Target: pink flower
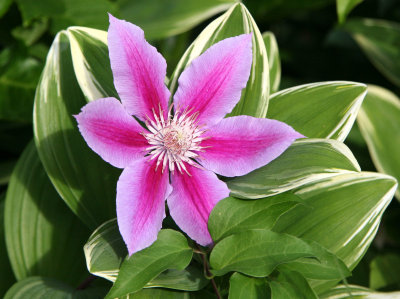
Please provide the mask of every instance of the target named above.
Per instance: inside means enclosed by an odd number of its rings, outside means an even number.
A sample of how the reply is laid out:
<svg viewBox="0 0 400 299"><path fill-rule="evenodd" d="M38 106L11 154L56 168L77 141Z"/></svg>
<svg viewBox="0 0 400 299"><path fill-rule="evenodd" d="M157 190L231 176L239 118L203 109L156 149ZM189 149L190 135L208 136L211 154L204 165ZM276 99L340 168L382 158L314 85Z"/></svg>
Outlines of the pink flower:
<svg viewBox="0 0 400 299"><path fill-rule="evenodd" d="M116 202L119 230L131 254L151 245L156 239L165 215L165 199L168 204L170 214L178 226L191 238L204 247L212 243L207 224L210 212L219 200L229 196L229 191L225 183L218 179L215 173L230 177L243 175L270 162L281 154L295 139L303 136L284 123L274 120L242 116L224 118L236 105L248 80L252 61L251 34L246 34L226 39L212 46L185 69L179 79L179 87L174 97L174 107L168 108L170 93L164 84L166 73L166 60L145 40L143 31L133 24L117 19L110 15L110 25L108 33L109 53L114 80L121 102L114 98L104 98L88 103L76 117L80 131L88 145L107 162L116 167L124 169L118 181ZM144 123L144 127L132 115Z"/></svg>

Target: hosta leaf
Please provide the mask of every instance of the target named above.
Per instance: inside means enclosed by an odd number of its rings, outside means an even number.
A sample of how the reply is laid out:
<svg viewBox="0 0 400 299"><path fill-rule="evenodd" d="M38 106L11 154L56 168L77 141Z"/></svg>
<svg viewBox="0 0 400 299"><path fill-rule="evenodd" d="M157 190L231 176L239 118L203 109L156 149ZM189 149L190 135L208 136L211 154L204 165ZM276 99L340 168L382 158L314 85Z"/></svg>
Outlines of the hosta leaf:
<svg viewBox="0 0 400 299"><path fill-rule="evenodd" d="M182 270L188 265L191 260L193 252L189 246L185 237L180 233L176 231L168 229L160 230L157 240L149 247L132 255L122 263L117 279L106 298L113 298L123 296L137 291L144 287L147 283L156 277L162 272L168 269L175 269Z"/></svg>
<svg viewBox="0 0 400 299"><path fill-rule="evenodd" d="M250 277L236 272L230 277L229 284L230 282L229 291L229 299L239 299L244 298L249 299L268 298L269 291L267 283L265 278L260 278Z"/></svg>
<svg viewBox="0 0 400 299"><path fill-rule="evenodd" d="M198 24L216 14L228 9L228 8L237 1L231 0L204 0L200 1L194 0L175 0L165 1L161 0L145 1L139 1L119 0L120 12L121 17L132 22L141 27L145 31L146 37L150 39L161 38L181 33L189 30Z"/></svg>
<svg viewBox="0 0 400 299"><path fill-rule="evenodd" d="M362 134L367 143L369 151L376 167L379 171L394 176L399 182L400 178L400 158L399 154L400 142L400 99L393 93L383 88L376 86L368 86L368 93L366 98L357 117L357 121ZM396 195L400 200L400 189L398 188Z"/></svg>
<svg viewBox="0 0 400 299"><path fill-rule="evenodd" d="M82 290L78 290L53 278L34 276L33 277L29 277L19 281L12 286L5 295L4 299L26 299L24 298L37 299L47 298L56 299L84 299L88 298L99 299L103 298L104 294L106 293L106 289L102 287L91 287Z"/></svg>
<svg viewBox="0 0 400 299"><path fill-rule="evenodd" d="M299 203L299 198L291 194L284 193L276 196L257 200L246 201L231 197L226 198L222 200L215 206L210 215L208 223L210 233L215 243L226 236L251 229L271 229L279 217Z"/></svg>
<svg viewBox="0 0 400 299"><path fill-rule="evenodd" d="M34 275L49 276L74 284L79 283L87 275L81 250L83 244L88 235L88 231L80 221L68 208L54 189L47 176L42 166L33 143L30 143L18 162L10 181L5 204L5 231L8 254L15 275L18 280Z"/></svg>
<svg viewBox="0 0 400 299"><path fill-rule="evenodd" d="M264 32L262 36L264 41L267 53L269 68L270 90L270 94L274 93L278 91L281 78L281 65L278 46L275 36L272 32Z"/></svg>
<svg viewBox="0 0 400 299"><path fill-rule="evenodd" d="M73 116L87 103L77 82L72 64L70 46L67 33L62 32L57 35L48 55L45 67L36 92L34 115L34 126L35 142L44 167L57 191L72 210L90 227L94 229L103 222L115 216L115 192L117 177L119 171L106 163L87 146L77 128L76 122Z"/></svg>
<svg viewBox="0 0 400 299"><path fill-rule="evenodd" d="M310 138L330 138L342 141L346 138L354 122L359 109L366 94L366 87L364 84L342 81L332 81L307 84L286 89L272 95L270 99L270 106L266 117L279 120L291 125L297 131Z"/></svg>
<svg viewBox="0 0 400 299"><path fill-rule="evenodd" d="M176 91L179 76L184 69L189 65L192 60L201 54L212 45L226 38L252 32L252 40L253 58L250 76L246 87L242 92L242 96L240 101L233 110L230 115L238 115L245 114L258 117L265 117L267 111L269 91L268 61L267 54L264 42L260 32L252 17L243 4L238 3L221 16L208 25L200 34L197 38L189 47L182 57L173 74L170 81L170 88L172 92Z"/></svg>
<svg viewBox="0 0 400 299"><path fill-rule="evenodd" d="M250 230L238 233L227 237L215 245L210 256L210 264L212 268L212 273L219 276L231 271L235 271L252 276L259 277L267 276L280 264L290 262L302 257L310 257L314 256L312 249L307 243L291 235L277 233L264 229L257 229L255 230Z"/></svg>
<svg viewBox="0 0 400 299"><path fill-rule="evenodd" d="M362 172L360 173L350 173L330 178L320 182L303 186L296 190L295 194L302 198L309 209L305 210L299 205L290 210L279 218L274 230L291 234L306 239L316 241L343 260L349 269L353 269L364 254L374 238L384 211L390 202L398 184L392 177L375 173Z"/></svg>
<svg viewBox="0 0 400 299"><path fill-rule="evenodd" d="M104 278L114 282L117 278L121 263L128 253L124 242L119 232L117 221L114 219L106 222L93 232L84 247L84 251L88 270L93 274ZM145 287L161 287L181 290L194 291L201 289L209 282L204 276L202 271L194 267L190 266L183 270L170 269L165 271L147 283Z"/></svg>
<svg viewBox="0 0 400 299"><path fill-rule="evenodd" d="M346 173L360 170L357 162L350 150L343 143L333 140L311 139L304 139L295 142L280 156L268 164L246 175L229 180L227 183L232 195L245 198L260 198L284 192L312 182Z"/></svg>
<svg viewBox="0 0 400 299"><path fill-rule="evenodd" d="M391 292L385 293L381 292L377 292L364 287L353 285L338 285L332 289L320 295L319 298L324 299L350 299L354 298L361 299L396 299L400 298L400 292Z"/></svg>
<svg viewBox="0 0 400 299"><path fill-rule="evenodd" d="M400 86L400 53L399 49L400 41L400 24L384 20L372 19L368 19L354 19L347 21L344 25L344 29L350 33L375 67L392 82L398 86Z"/></svg>
<svg viewBox="0 0 400 299"><path fill-rule="evenodd" d="M305 278L300 274L294 271L280 271L279 275L274 279L269 282L271 290L271 299L284 299L288 298L295 299L301 299L305 298L310 299L316 299L318 298L310 286Z"/></svg>
<svg viewBox="0 0 400 299"><path fill-rule="evenodd" d="M337 10L338 19L339 23L343 23L345 20L348 14L350 13L353 8L363 1L364 0L336 0L336 4Z"/></svg>
<svg viewBox="0 0 400 299"><path fill-rule="evenodd" d="M99 30L82 27L70 27L68 30L68 35L71 47L71 53L74 70L77 80L82 91L86 98L90 101L106 97L114 97L119 98L113 83L113 78L108 55L107 36L107 32Z"/></svg>
<svg viewBox="0 0 400 299"><path fill-rule="evenodd" d="M370 264L369 283L369 287L373 289L378 289L386 287L394 287L399 290L400 286L400 256L397 254L387 254L383 255L379 255L372 260Z"/></svg>
<svg viewBox="0 0 400 299"><path fill-rule="evenodd" d="M13 274L8 256L6 252L5 235L4 220L4 216L5 194L3 193L0 197L0 252L3 252L0 256L0 267L2 275L2 279L0 281L0 297L3 297L5 293L15 281L14 275Z"/></svg>
<svg viewBox="0 0 400 299"><path fill-rule="evenodd" d="M155 289L144 289L134 293L121 297L117 298L120 299L187 299L192 298L189 293L185 292L181 292L163 289L153 288Z"/></svg>

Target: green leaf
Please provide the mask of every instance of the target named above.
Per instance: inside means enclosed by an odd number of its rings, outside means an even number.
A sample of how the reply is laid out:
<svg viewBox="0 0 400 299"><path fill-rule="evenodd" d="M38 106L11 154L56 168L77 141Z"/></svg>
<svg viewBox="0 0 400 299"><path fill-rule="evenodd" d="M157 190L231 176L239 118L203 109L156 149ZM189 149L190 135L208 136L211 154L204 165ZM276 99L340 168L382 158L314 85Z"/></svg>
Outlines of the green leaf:
<svg viewBox="0 0 400 299"><path fill-rule="evenodd" d="M356 6L364 0L336 0L336 5L338 18L339 24L341 24L345 22L347 16L351 11Z"/></svg>
<svg viewBox="0 0 400 299"><path fill-rule="evenodd" d="M400 286L400 256L396 254L387 254L383 255L379 255L373 259L370 264L369 283L369 287L373 289L378 289L386 287L394 287L399 290Z"/></svg>
<svg viewBox="0 0 400 299"><path fill-rule="evenodd" d="M188 246L186 238L180 233L176 231L168 229L160 230L157 240L151 246L140 251L134 254L122 263L117 279L106 298L113 298L123 296L137 291L144 287L147 283L156 277L162 272L168 269L178 269L182 270L188 265L191 260L193 252L191 248Z"/></svg>
<svg viewBox="0 0 400 299"><path fill-rule="evenodd" d="M161 0L145 1L118 0L118 4L120 8L120 14L122 18L132 22L143 29L148 39L158 39L181 33L189 30L214 15L226 10L237 1L233 0L175 0L165 1Z"/></svg>
<svg viewBox="0 0 400 299"><path fill-rule="evenodd" d="M52 278L33 276L34 277L29 277L19 281L12 286L5 295L4 299L26 299L24 298L37 299L47 298L56 299L87 299L85 298L101 299L107 291L101 287L90 287L86 289L80 290L75 289L68 285L64 284L64 283Z"/></svg>
<svg viewBox="0 0 400 299"><path fill-rule="evenodd" d="M9 159L11 160L1 161L0 164L0 186L3 185L7 184L10 178L12 172L17 161Z"/></svg>
<svg viewBox="0 0 400 299"><path fill-rule="evenodd" d="M6 65L0 68L0 120L6 120L31 122L32 118L32 111L35 88L39 78L42 67L42 63L17 49L7 48L0 53L0 65L4 63Z"/></svg>
<svg viewBox="0 0 400 299"><path fill-rule="evenodd" d="M399 49L400 43L400 24L384 20L372 19L365 19L353 19L346 22L343 28L350 33L375 67L394 84L400 87L400 53Z"/></svg>
<svg viewBox="0 0 400 299"><path fill-rule="evenodd" d="M48 19L43 17L34 21L28 26L21 26L14 28L11 32L14 38L19 40L23 42L26 46L30 47L31 46L40 39L41 36L47 31L48 27Z"/></svg>
<svg viewBox="0 0 400 299"><path fill-rule="evenodd" d="M276 119L284 122L290 125L297 131L310 138L327 138L336 139L342 141L346 138L354 122L359 109L366 94L366 85L358 83L341 81L334 81L330 82L325 82L306 84L286 89L272 95L270 99L270 105L267 117L272 119Z"/></svg>
<svg viewBox="0 0 400 299"><path fill-rule="evenodd" d="M73 116L87 103L76 80L72 64L69 40L67 32L62 32L57 35L48 55L45 67L36 93L34 113L34 127L35 141L41 159L47 173L56 189L67 204L83 222L93 229L107 220L115 217L115 187L120 170L112 167L105 162L88 147L78 130L76 122Z"/></svg>
<svg viewBox="0 0 400 299"><path fill-rule="evenodd" d="M264 41L267 53L269 68L270 90L270 94L274 93L278 91L281 78L281 65L278 46L275 36L272 32L264 32L262 36Z"/></svg>
<svg viewBox="0 0 400 299"><path fill-rule="evenodd" d="M170 290L160 289L155 288L153 289L143 289L135 293L127 295L128 296L119 297L119 299L188 299L193 297L189 294L191 293L183 292L179 292Z"/></svg>
<svg viewBox="0 0 400 299"><path fill-rule="evenodd" d="M41 164L36 150L33 143L30 143L18 162L10 181L7 193L5 207L5 232L8 254L15 275L18 280L35 275L50 276L74 284L79 283L87 274L81 249L88 235L88 231L74 214L68 209L51 184Z"/></svg>
<svg viewBox="0 0 400 299"><path fill-rule="evenodd" d="M334 140L312 139L303 139L295 142L280 156L268 164L248 174L241 177L237 177L227 182L229 188L233 196L244 198L260 198L288 191L303 185L309 183L336 176L345 173L360 171L359 165L350 150L342 143Z"/></svg>
<svg viewBox="0 0 400 299"><path fill-rule="evenodd" d="M318 298L310 286L307 281L301 274L294 271L280 271L279 275L274 279L269 282L271 290L271 299L284 299L288 298L293 299L301 299L305 298L310 299L316 299Z"/></svg>
<svg viewBox="0 0 400 299"><path fill-rule="evenodd" d="M362 172L343 174L312 184L305 185L295 191L296 195L303 199L304 204L310 209L305 210L299 205L290 210L279 218L274 228L275 231L284 232L306 239L316 241L343 260L347 267L351 270L355 267L370 245L376 233L383 213L390 202L398 184L392 177L376 173Z"/></svg>
<svg viewBox="0 0 400 299"><path fill-rule="evenodd" d="M319 296L320 299L357 299L395 299L400 298L400 292L391 292L385 293L381 292L377 292L364 287L353 285L339 285L324 293Z"/></svg>
<svg viewBox="0 0 400 299"><path fill-rule="evenodd" d="M13 1L14 0L0 0L0 18L7 12L9 8Z"/></svg>
<svg viewBox="0 0 400 299"><path fill-rule="evenodd" d="M268 275L280 264L290 262L302 257L310 257L314 256L312 249L307 243L291 235L277 233L263 229L251 230L238 233L227 237L215 245L210 256L210 264L212 268L212 273L219 276L231 271L235 271L252 276L261 277Z"/></svg>
<svg viewBox="0 0 400 299"><path fill-rule="evenodd" d="M310 281L313 280L327 280L338 279L342 280L346 277L351 275L351 273L346 266L337 256L330 252L318 243L313 241L302 240L309 244L313 251L317 259L313 258L301 258L297 260L290 263L284 264L278 267L279 270L286 270L299 272L299 273ZM315 282L314 285L318 285L318 282ZM313 285L313 282L310 283Z"/></svg>
<svg viewBox="0 0 400 299"><path fill-rule="evenodd" d="M5 194L3 193L0 197L0 252L2 253L0 256L0 266L2 278L0 281L0 296L2 299L5 293L15 281L14 275L13 274L8 256L6 253L5 235L4 220L4 208L5 200L4 202Z"/></svg>
<svg viewBox="0 0 400 299"><path fill-rule="evenodd" d="M400 146L400 99L394 94L388 90L377 86L368 86L368 94L360 110L357 121L362 134L367 143L370 154L378 171L394 176L399 182L400 178L400 156L398 155ZM396 195L400 200L400 189L398 188Z"/></svg>
<svg viewBox="0 0 400 299"><path fill-rule="evenodd" d="M209 230L213 240L217 242L221 239L229 235L251 229L271 229L280 216L299 203L299 198L289 193L285 193L276 196L257 200L246 201L231 197L226 198L220 201L213 209L210 215L208 223Z"/></svg>
<svg viewBox="0 0 400 299"><path fill-rule="evenodd" d="M108 53L107 38L107 32L99 30L82 27L70 27L68 30L68 35L71 46L71 52L74 69L77 80L85 97L90 101L106 97L119 97L115 89L113 82L113 75L111 69Z"/></svg>
<svg viewBox="0 0 400 299"><path fill-rule="evenodd" d="M269 84L268 59L264 42L260 32L251 15L243 4L239 3L232 7L225 13L207 26L185 52L172 75L170 82L170 89L173 94L176 90L179 76L182 72L191 62L194 59L200 55L212 45L226 38L252 32L252 38L253 60L250 76L246 87L242 92L242 96L240 101L232 111L231 116L244 114L259 117L265 117L268 105L269 88Z"/></svg>
<svg viewBox="0 0 400 299"><path fill-rule="evenodd" d="M269 291L267 283L265 278L258 278L250 277L236 272L230 277L229 284L230 282L229 291L229 299L239 299L244 298L249 299L268 298Z"/></svg>

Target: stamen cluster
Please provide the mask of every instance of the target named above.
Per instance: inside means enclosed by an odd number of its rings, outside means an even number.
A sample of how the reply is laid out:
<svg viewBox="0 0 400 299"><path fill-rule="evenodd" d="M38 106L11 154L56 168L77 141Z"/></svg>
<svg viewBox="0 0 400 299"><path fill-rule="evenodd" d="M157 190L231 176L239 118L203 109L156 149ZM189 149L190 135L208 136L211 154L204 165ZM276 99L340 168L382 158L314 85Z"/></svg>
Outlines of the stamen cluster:
<svg viewBox="0 0 400 299"><path fill-rule="evenodd" d="M143 134L151 146L145 149L149 150L150 160L157 159L156 170L162 162L162 171L166 170L165 169L168 162L170 172L174 172L175 166L181 173L184 171L189 174L186 168L185 163L198 167L200 166L193 160L200 155L198 153L204 149L200 144L203 139L202 135L205 131L196 121L198 113L189 114L191 111L186 110L181 113L178 109L172 117L172 106L168 113L167 119L164 119L162 108L159 111L159 115L153 110L154 120L148 119L145 124L150 132Z"/></svg>

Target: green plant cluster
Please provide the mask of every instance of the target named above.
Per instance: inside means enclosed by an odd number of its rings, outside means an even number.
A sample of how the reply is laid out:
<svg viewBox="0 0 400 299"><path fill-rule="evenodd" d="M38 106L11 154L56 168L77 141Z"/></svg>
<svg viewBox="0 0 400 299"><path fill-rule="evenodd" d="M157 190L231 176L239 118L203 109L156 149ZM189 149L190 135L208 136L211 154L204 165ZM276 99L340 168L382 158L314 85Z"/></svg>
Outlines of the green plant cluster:
<svg viewBox="0 0 400 299"><path fill-rule="evenodd" d="M400 4L393 0L303 0L247 1L240 3L230 0L143 0L64 0L60 1L0 0L0 219L0 266L1 270L0 295L6 298L270 298L400 298L400 244L399 207L400 154ZM249 81L231 115L243 114L281 120L309 138L296 141L279 157L269 164L243 176L225 180L231 192L230 197L221 200L212 211L208 225L214 244L212 248L201 247L185 236L167 215L155 244L129 257L115 219L115 188L120 171L111 167L89 149L80 134L73 116L88 102L102 97L117 96L109 63L107 41L107 11L139 25L167 59L169 67L167 84L172 91L176 90L179 75L191 61L221 39L245 33L253 32L253 63Z"/></svg>

